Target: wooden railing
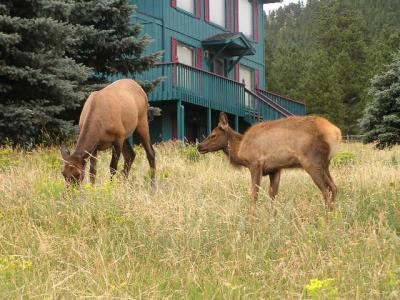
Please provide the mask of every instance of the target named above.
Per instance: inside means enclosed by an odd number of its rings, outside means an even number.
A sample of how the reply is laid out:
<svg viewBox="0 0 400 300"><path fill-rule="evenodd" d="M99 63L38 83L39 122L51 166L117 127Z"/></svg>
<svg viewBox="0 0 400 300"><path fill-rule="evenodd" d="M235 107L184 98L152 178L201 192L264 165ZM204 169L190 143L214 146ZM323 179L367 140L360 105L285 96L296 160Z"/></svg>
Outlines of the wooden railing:
<svg viewBox="0 0 400 300"><path fill-rule="evenodd" d="M292 114L299 115L305 115L306 113L306 104L302 102L294 100L285 96L282 96L272 92L259 89L257 89L257 94L263 95L264 96L273 101L292 113Z"/></svg>
<svg viewBox="0 0 400 300"><path fill-rule="evenodd" d="M151 70L137 77L138 80L152 80L158 77L164 77L164 81L151 93L149 97L150 101L157 101L181 99L183 101L244 117L250 122L253 123L261 119L265 119L272 120L287 116L291 114L290 110L280 105L280 103L274 100L270 100L263 96L246 89L244 84L235 81L213 73L190 66L179 63L163 63L157 65Z"/></svg>

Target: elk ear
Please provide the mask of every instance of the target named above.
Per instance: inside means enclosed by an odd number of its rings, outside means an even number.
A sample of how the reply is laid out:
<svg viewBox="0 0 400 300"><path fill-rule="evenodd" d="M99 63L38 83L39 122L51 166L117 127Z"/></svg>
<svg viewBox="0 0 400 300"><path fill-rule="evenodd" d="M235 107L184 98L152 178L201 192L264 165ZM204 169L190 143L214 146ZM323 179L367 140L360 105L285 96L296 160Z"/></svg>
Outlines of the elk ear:
<svg viewBox="0 0 400 300"><path fill-rule="evenodd" d="M226 129L229 127L229 123L227 115L223 112L221 112L220 115L219 120L219 124L218 124L221 128L225 130Z"/></svg>
<svg viewBox="0 0 400 300"><path fill-rule="evenodd" d="M68 160L69 156L70 158L70 153L68 149L63 145L60 150L62 158L65 160Z"/></svg>

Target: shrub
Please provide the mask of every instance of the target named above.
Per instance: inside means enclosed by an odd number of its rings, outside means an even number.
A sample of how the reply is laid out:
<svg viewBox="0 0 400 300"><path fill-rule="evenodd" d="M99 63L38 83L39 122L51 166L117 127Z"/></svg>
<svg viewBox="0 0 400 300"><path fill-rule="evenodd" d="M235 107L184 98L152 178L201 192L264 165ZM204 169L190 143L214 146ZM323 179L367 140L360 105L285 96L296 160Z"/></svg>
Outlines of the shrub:
<svg viewBox="0 0 400 300"><path fill-rule="evenodd" d="M8 168L13 165L14 161L13 163L12 157L13 153L12 149L8 148L2 148L4 149L0 149L0 170L2 170L2 171Z"/></svg>
<svg viewBox="0 0 400 300"><path fill-rule="evenodd" d="M340 151L333 157L332 161L332 165L338 167L346 165L351 165L355 163L355 155L353 152L347 151Z"/></svg>
<svg viewBox="0 0 400 300"><path fill-rule="evenodd" d="M181 153L184 155L185 159L192 162L196 162L199 161L200 157L200 153L198 151L196 146L192 145L187 145L189 146L184 147L181 149Z"/></svg>

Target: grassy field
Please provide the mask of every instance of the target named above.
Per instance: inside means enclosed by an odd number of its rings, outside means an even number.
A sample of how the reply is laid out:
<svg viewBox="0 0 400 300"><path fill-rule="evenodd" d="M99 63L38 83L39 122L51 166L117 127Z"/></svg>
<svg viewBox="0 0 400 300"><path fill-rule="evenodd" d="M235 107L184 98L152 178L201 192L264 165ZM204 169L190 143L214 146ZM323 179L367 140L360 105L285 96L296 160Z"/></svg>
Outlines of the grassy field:
<svg viewBox="0 0 400 300"><path fill-rule="evenodd" d="M110 153L100 155L97 185L93 188L86 183L78 190L66 191L60 171L62 164L56 149L43 149L28 153L0 148L0 298L65 299L88 298L113 299L141 298L234 299L248 298L261 299L400 299L400 146L388 151L378 151L360 144L343 144L341 150L353 153L335 161L332 174L339 188L336 211L329 215L325 213L322 196L307 174L299 170L283 172L280 192L277 202L277 216L273 216L267 194L268 179L263 179L254 225L246 224L246 214L249 200L250 178L248 170L232 168L222 154L208 154L198 158L195 153L171 143L156 146L158 191L151 193L148 175L148 167L143 150L139 148L136 160L128 181L120 177L110 184L108 168Z"/></svg>

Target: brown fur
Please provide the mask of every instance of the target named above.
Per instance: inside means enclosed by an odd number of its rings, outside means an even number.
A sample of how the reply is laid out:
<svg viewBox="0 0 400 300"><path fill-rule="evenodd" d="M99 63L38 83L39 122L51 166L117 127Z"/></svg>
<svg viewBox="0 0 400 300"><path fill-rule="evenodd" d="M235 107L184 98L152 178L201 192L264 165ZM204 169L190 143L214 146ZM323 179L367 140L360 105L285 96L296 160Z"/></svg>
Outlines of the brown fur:
<svg viewBox="0 0 400 300"><path fill-rule="evenodd" d="M126 140L132 133L136 131L140 138L147 155L151 170L152 183L154 184L155 164L155 153L151 144L149 135L147 109L148 109L148 102L147 95L135 80L126 79L115 81L100 91L94 92L89 96L83 107L79 122L80 132L76 149L71 156L63 146L61 152L63 158L65 162L64 168L62 173L68 183L74 182L79 183L83 180L86 161L90 156L90 180L94 185L96 173L97 152L112 148L112 158L110 166L110 170L112 175L116 173L118 161L122 151L125 160L124 169L124 174L127 176L135 158L135 154L132 148Z"/></svg>
<svg viewBox="0 0 400 300"><path fill-rule="evenodd" d="M278 192L281 170L287 168L302 168L309 173L315 183L323 193L326 205L329 210L333 209L337 190L329 171L329 163L341 140L341 133L339 129L327 120L321 117L313 116L300 117L296 116L272 121L261 122L249 128L243 136L229 127L227 116L221 112L219 126L213 130L210 136L198 145L199 153L204 153L222 150L228 155L232 164L246 167L250 170L252 181L252 202L249 209L249 218L253 217L255 203L257 199L261 176L269 175L270 179L269 195L273 201Z"/></svg>

